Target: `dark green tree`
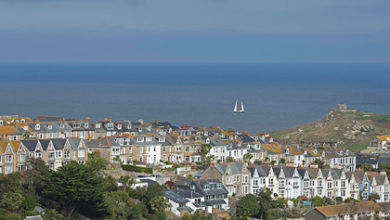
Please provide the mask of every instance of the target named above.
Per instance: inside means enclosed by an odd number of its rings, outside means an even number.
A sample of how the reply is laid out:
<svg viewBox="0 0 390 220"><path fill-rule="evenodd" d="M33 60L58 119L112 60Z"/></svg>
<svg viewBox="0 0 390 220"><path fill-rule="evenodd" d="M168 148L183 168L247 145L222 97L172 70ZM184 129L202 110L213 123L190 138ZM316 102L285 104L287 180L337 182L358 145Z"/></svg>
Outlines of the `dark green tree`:
<svg viewBox="0 0 390 220"><path fill-rule="evenodd" d="M104 179L89 168L74 161L71 161L66 165L59 168L58 171L49 171L48 175L44 179L42 194L45 199L53 201L57 203L62 207L63 207L67 217L72 216L72 213L76 210L80 213L89 217L103 217L107 214L108 210L107 204L104 202L103 191L104 187L103 186Z"/></svg>
<svg viewBox="0 0 390 220"><path fill-rule="evenodd" d="M90 154L88 154L88 159L86 163L86 166L92 170L95 171L100 171L105 170L108 163L105 159L100 156L100 152L94 152Z"/></svg>
<svg viewBox="0 0 390 220"><path fill-rule="evenodd" d="M323 169L325 168L325 162L319 159L316 159L315 162L316 165L317 163L318 167L318 168Z"/></svg>
<svg viewBox="0 0 390 220"><path fill-rule="evenodd" d="M272 208L272 202L273 204L272 197L272 192L267 188L263 188L257 195L257 200L260 207L259 212L259 217L265 220L271 219L270 218L270 212Z"/></svg>
<svg viewBox="0 0 390 220"><path fill-rule="evenodd" d="M260 209L260 205L258 204L256 196L252 194L248 194L243 197L240 198L237 204L236 214L237 216L238 217L246 219L249 217L250 217L254 216L258 214Z"/></svg>
<svg viewBox="0 0 390 220"><path fill-rule="evenodd" d="M380 198L380 196L376 193L372 193L370 194L368 199L374 201L381 199Z"/></svg>
<svg viewBox="0 0 390 220"><path fill-rule="evenodd" d="M250 161L253 157L253 155L249 153L245 153L247 154L244 154L243 159L246 163L249 163Z"/></svg>

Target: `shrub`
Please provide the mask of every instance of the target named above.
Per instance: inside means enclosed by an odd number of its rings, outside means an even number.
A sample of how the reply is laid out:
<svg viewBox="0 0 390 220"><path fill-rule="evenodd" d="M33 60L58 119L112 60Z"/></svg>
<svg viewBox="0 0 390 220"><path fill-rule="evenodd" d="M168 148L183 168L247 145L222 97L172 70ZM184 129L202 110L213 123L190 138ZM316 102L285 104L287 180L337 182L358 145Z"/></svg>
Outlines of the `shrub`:
<svg viewBox="0 0 390 220"><path fill-rule="evenodd" d="M153 173L153 169L149 167L141 167L130 165L122 165L122 169L128 171L140 172L149 173Z"/></svg>

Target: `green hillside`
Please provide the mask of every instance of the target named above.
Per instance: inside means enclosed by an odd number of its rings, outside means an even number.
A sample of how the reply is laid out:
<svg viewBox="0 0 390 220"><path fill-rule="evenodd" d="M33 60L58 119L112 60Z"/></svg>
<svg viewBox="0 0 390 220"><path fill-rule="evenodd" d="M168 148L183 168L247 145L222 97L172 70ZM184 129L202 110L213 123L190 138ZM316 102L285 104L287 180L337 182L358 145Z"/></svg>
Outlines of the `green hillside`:
<svg viewBox="0 0 390 220"><path fill-rule="evenodd" d="M306 142L323 141L333 141L342 143L343 145L352 150L360 150L366 148L376 135L390 134L390 115L386 115L363 112L340 112L330 111L323 119L306 124L283 130L271 132L272 136L282 141L285 141L289 143L298 143L302 141Z"/></svg>

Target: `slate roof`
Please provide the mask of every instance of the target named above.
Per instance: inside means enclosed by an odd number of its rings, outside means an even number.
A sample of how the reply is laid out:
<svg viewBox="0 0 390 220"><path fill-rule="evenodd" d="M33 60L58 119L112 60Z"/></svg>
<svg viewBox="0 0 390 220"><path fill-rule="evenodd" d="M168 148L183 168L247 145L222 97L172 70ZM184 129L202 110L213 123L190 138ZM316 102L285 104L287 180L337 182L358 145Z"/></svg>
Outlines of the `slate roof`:
<svg viewBox="0 0 390 220"><path fill-rule="evenodd" d="M43 139L39 140L39 141L41 145L43 150L47 150L48 146L50 142L50 140L46 139L44 140Z"/></svg>
<svg viewBox="0 0 390 220"><path fill-rule="evenodd" d="M251 137L247 135L241 134L236 136L238 137L236 138L240 139L243 143L250 143L256 141Z"/></svg>
<svg viewBox="0 0 390 220"><path fill-rule="evenodd" d="M164 192L165 196L166 197L170 200L174 201L175 203L184 204L188 202L189 202L189 200L185 198L182 196L181 196L174 191L172 190L168 190Z"/></svg>
<svg viewBox="0 0 390 220"><path fill-rule="evenodd" d="M32 140L28 139L26 140L22 140L22 144L30 151L35 151L35 149L37 145L38 141L36 140Z"/></svg>
<svg viewBox="0 0 390 220"><path fill-rule="evenodd" d="M68 141L70 145L73 150L78 148L79 145L81 141L81 139L77 138L69 138Z"/></svg>
<svg viewBox="0 0 390 220"><path fill-rule="evenodd" d="M230 168L231 172L232 175L239 174L241 174L242 168L245 165L242 163L229 163L225 164L216 164L215 167L222 175L225 175L228 168Z"/></svg>
<svg viewBox="0 0 390 220"><path fill-rule="evenodd" d="M87 146L91 148L107 148L111 146L118 146L120 145L116 142L115 141L113 137L104 137L106 138L93 139L87 142L86 143Z"/></svg>
<svg viewBox="0 0 390 220"><path fill-rule="evenodd" d="M64 149L66 141L66 139L51 139L52 142L55 149L56 150L60 150Z"/></svg>

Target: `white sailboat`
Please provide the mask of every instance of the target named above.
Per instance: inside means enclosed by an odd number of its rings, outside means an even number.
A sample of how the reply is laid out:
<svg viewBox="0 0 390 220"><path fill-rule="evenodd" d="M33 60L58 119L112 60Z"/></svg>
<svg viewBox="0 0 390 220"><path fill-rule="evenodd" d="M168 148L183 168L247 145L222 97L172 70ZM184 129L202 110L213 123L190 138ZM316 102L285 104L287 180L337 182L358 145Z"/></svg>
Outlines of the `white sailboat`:
<svg viewBox="0 0 390 220"><path fill-rule="evenodd" d="M238 99L236 99L235 105L233 111L235 113L244 113L245 111L244 106L242 101L241 100L241 105L240 107L238 103L239 103Z"/></svg>

